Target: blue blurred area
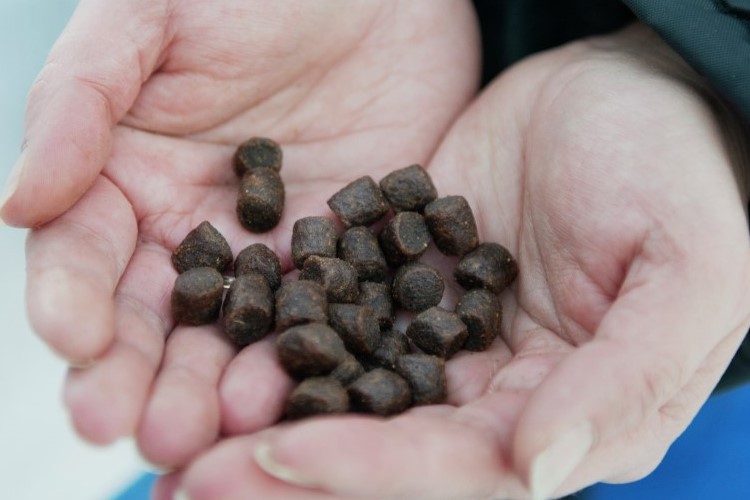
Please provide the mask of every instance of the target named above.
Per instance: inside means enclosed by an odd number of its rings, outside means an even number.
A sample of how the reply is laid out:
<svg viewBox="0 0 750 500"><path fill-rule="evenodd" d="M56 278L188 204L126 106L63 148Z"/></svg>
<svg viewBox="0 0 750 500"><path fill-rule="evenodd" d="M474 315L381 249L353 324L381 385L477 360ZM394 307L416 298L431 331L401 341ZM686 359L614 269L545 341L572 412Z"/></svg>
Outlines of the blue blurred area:
<svg viewBox="0 0 750 500"><path fill-rule="evenodd" d="M145 500L149 499L151 490L158 476L150 473L144 474L133 483L127 487L121 492L114 496L111 500Z"/></svg>

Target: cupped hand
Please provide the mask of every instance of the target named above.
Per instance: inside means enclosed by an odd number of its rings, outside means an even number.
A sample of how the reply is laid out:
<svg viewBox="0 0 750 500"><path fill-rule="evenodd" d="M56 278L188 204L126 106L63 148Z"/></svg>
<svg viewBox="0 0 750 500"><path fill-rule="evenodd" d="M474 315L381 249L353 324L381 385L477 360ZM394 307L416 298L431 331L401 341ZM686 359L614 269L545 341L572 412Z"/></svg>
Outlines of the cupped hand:
<svg viewBox="0 0 750 500"><path fill-rule="evenodd" d="M24 147L14 191L1 210L3 220L15 226L34 227L27 244L29 317L34 330L57 352L74 364L65 385L64 398L79 434L100 444L135 432L146 459L164 467L180 466L223 433L250 432L275 421L287 382L269 356L270 340L250 347L231 362L236 352L215 327L174 327L169 308L169 296L176 273L170 263L170 251L202 220L210 220L228 239L235 254L250 243L265 242L279 253L286 271L291 268L289 252L292 222L303 216L327 213L325 200L346 183L365 173L378 178L393 169L428 160L448 125L476 91L479 58L476 28L470 4L462 1L414 2L287 1L279 2L223 0L217 2L83 0L30 92ZM235 216L238 182L229 162L236 145L254 135L270 137L283 144L287 207L277 229L256 236L241 228Z"/></svg>
<svg viewBox="0 0 750 500"><path fill-rule="evenodd" d="M717 382L750 325L750 248L747 235L746 187L739 173L748 152L729 115L697 78L652 32L638 26L613 35L579 42L529 59L501 76L473 104L450 131L429 167L441 194L465 194L474 208L483 240L501 242L517 256L521 274L504 296L503 334L486 353L460 353L448 362L449 404L416 409L389 420L354 417L321 418L223 441L184 471L164 479L156 493L163 496L179 485L188 498L545 498L571 492L598 481L632 481L648 473L691 420Z"/></svg>

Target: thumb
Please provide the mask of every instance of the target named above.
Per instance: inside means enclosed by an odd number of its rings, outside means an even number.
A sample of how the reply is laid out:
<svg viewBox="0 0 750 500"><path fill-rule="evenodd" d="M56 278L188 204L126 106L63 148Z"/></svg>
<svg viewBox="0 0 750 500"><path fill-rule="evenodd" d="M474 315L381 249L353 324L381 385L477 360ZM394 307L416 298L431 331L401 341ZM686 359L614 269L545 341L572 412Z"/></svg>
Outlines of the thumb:
<svg viewBox="0 0 750 500"><path fill-rule="evenodd" d="M82 0L65 30L56 43L29 93L22 152L7 181L0 203L0 217L5 224L28 227L40 225L58 216L72 206L92 184L109 156L113 127L130 108L138 95L141 85L152 73L164 45L168 13L165 1Z"/></svg>

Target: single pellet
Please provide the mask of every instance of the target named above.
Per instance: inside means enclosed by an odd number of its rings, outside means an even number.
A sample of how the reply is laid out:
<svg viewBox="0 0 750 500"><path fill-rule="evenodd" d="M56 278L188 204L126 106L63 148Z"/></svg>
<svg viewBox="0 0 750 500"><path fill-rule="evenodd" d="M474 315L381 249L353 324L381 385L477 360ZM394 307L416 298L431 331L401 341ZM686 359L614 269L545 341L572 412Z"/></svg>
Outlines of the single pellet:
<svg viewBox="0 0 750 500"><path fill-rule="evenodd" d="M249 171L256 168L266 168L274 170L278 172L282 167L283 153L281 148L278 143L270 139L261 137L254 137L242 143L235 152L232 161L234 171L240 178Z"/></svg>
<svg viewBox="0 0 750 500"><path fill-rule="evenodd" d="M396 305L407 311L420 312L440 303L444 290L444 281L440 273L430 266L420 263L412 263L400 267L394 278L392 286L392 295Z"/></svg>
<svg viewBox="0 0 750 500"><path fill-rule="evenodd" d="M448 196L436 200L428 204L424 210L424 217L431 235L436 245L441 252L447 255L455 255L462 256L475 248L478 243L478 233L475 219L472 210L464 196Z"/></svg>
<svg viewBox="0 0 750 500"><path fill-rule="evenodd" d="M222 274L212 267L198 267L186 271L177 277L174 286L171 297L171 307L174 321L192 325L208 324L217 321L221 307L224 289L224 280Z"/></svg>
<svg viewBox="0 0 750 500"><path fill-rule="evenodd" d="M223 313L224 332L237 346L242 347L259 340L269 334L274 318L274 298L273 293L265 277L259 274L244 274L236 278L232 283L224 302Z"/></svg>
<svg viewBox="0 0 750 500"><path fill-rule="evenodd" d="M364 176L350 183L332 196L327 202L332 211L339 217L345 226L367 226L379 220L388 210L388 204L379 187L370 176Z"/></svg>
<svg viewBox="0 0 750 500"><path fill-rule="evenodd" d="M249 171L242 176L236 210L239 221L248 230L258 233L269 231L277 225L281 218L285 200L285 189L279 173L273 169L263 168L258 168Z"/></svg>
<svg viewBox="0 0 750 500"><path fill-rule="evenodd" d="M401 377L395 373L381 368L377 368L364 374L350 385L347 389L350 398L350 402L352 410L385 416L399 413L407 409L411 403L411 395L408 383Z"/></svg>
<svg viewBox="0 0 750 500"><path fill-rule="evenodd" d="M344 360L329 374L333 378L340 382L339 383L345 387L357 379L365 373L365 369L355 356L348 352L347 352Z"/></svg>
<svg viewBox="0 0 750 500"><path fill-rule="evenodd" d="M482 243L474 250L463 257L456 266L454 273L455 280L466 289L479 288L485 288L496 294L502 292L508 285L514 281L518 274L518 266L514 258L506 248L496 243Z"/></svg>
<svg viewBox="0 0 750 500"><path fill-rule="evenodd" d="M444 403L447 396L447 384L444 359L436 356L421 354L409 354L398 357L395 370L409 384L412 395L413 406Z"/></svg>
<svg viewBox="0 0 750 500"><path fill-rule="evenodd" d="M381 330L390 328L393 324L394 317L392 303L390 288L387 284L383 283L364 281L359 284L359 297L357 303L360 305L372 308L378 321L379 326Z"/></svg>
<svg viewBox="0 0 750 500"><path fill-rule="evenodd" d="M374 234L368 228L361 226L356 226L345 231L340 238L338 244L338 257L354 265L360 281L368 281L381 282L385 279L387 272L387 264L383 253Z"/></svg>
<svg viewBox="0 0 750 500"><path fill-rule="evenodd" d="M384 227L379 238L381 247L389 265L393 267L397 267L406 263L416 261L427 250L431 236L421 214L414 212L399 212Z"/></svg>
<svg viewBox="0 0 750 500"><path fill-rule="evenodd" d="M325 288L318 283L311 281L291 281L282 284L276 293L275 302L275 315L276 327L281 330L296 325L308 323L326 323L328 319L327 311L328 307Z"/></svg>
<svg viewBox="0 0 750 500"><path fill-rule="evenodd" d="M393 370L396 368L396 362L399 357L408 353L410 348L408 338L403 334L396 330L383 330L380 341L377 347L372 354L362 359L366 367L371 369L377 367Z"/></svg>
<svg viewBox="0 0 750 500"><path fill-rule="evenodd" d="M349 397L347 392L339 381L332 377L312 377L304 380L292 391L285 404L285 415L287 419L294 420L321 414L338 414L347 412L349 408Z"/></svg>
<svg viewBox="0 0 750 500"><path fill-rule="evenodd" d="M282 270L280 261L277 255L268 247L261 243L257 243L248 246L240 252L235 260L235 275L238 276L255 273L262 275L267 281L269 286L272 290L276 290L280 286L282 277Z"/></svg>
<svg viewBox="0 0 750 500"><path fill-rule="evenodd" d="M348 351L357 354L371 354L377 347L381 337L379 326L373 310L369 307L352 304L330 304L328 312L330 326L337 332L343 341Z"/></svg>
<svg viewBox="0 0 750 500"><path fill-rule="evenodd" d="M467 327L468 335L462 348L471 351L483 351L487 349L500 332L502 317L502 307L499 298L489 290L483 289L475 289L467 291L457 304L455 312Z"/></svg>
<svg viewBox="0 0 750 500"><path fill-rule="evenodd" d="M176 270L181 273L193 268L202 267L211 267L221 272L227 269L233 259L231 248L222 234L212 225L208 221L204 221L190 231L182 242L173 251L171 259Z"/></svg>
<svg viewBox="0 0 750 500"><path fill-rule="evenodd" d="M296 221L293 227L291 248L293 264L299 269L302 269L305 261L309 256L314 255L329 257L336 257L337 234L334 221L328 218L319 216L309 216Z"/></svg>
<svg viewBox="0 0 750 500"><path fill-rule="evenodd" d="M277 350L280 363L291 376L298 378L330 374L346 357L346 350L342 341L335 331L326 325L318 323L303 324L288 329L277 337Z"/></svg>
<svg viewBox="0 0 750 500"><path fill-rule="evenodd" d="M425 353L440 356L447 359L457 352L462 346L468 334L467 326L462 322L457 314L438 307L433 307L417 315L407 329L406 335Z"/></svg>
<svg viewBox="0 0 750 500"><path fill-rule="evenodd" d="M381 180L380 185L381 190L395 212L406 211L420 211L429 203L437 198L437 191L428 173L419 164L415 164L395 171L389 174Z"/></svg>
<svg viewBox="0 0 750 500"><path fill-rule="evenodd" d="M324 257L313 255L306 259L299 277L300 280L308 280L315 281L323 285L327 294L328 303L355 303L359 295L359 284L356 270L353 265L339 258Z"/></svg>

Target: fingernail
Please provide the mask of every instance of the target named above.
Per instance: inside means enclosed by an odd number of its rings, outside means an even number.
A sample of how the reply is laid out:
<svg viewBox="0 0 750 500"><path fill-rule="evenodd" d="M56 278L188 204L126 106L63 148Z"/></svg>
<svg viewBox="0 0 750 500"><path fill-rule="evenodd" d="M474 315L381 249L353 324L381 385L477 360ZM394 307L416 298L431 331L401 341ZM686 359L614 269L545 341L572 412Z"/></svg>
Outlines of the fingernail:
<svg viewBox="0 0 750 500"><path fill-rule="evenodd" d="M593 428L590 422L585 422L572 428L560 436L533 460L530 471L530 487L532 498L536 500L550 499L554 493L581 463L593 445Z"/></svg>
<svg viewBox="0 0 750 500"><path fill-rule="evenodd" d="M1 213L8 200L14 195L18 187L21 173L23 169L23 165L25 164L25 150L19 157L15 165L12 167L11 172L6 181L2 191L2 195L0 195L0 213ZM1 216L0 220L2 220Z"/></svg>
<svg viewBox="0 0 750 500"><path fill-rule="evenodd" d="M268 474L275 478L287 483L299 486L308 487L315 486L315 482L301 473L288 466L279 463L272 457L273 449L269 443L260 443L255 449L254 458L259 467Z"/></svg>
<svg viewBox="0 0 750 500"><path fill-rule="evenodd" d="M190 500L190 498L187 493L184 489L179 489L174 493L173 500Z"/></svg>

